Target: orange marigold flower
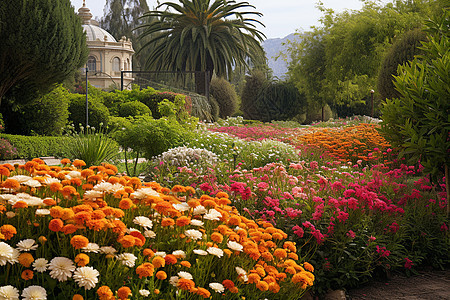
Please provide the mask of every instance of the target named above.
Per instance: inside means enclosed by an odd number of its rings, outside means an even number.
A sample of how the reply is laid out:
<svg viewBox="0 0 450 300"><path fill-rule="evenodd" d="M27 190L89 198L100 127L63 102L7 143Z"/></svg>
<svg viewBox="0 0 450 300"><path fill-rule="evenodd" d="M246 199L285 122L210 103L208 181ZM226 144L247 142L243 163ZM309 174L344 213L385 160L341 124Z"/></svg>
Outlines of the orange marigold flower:
<svg viewBox="0 0 450 300"><path fill-rule="evenodd" d="M20 188L20 184L17 180L9 178L3 182L2 187L6 188L7 189L15 189L13 190Z"/></svg>
<svg viewBox="0 0 450 300"><path fill-rule="evenodd" d="M314 268L310 263L306 262L305 262L303 264L304 269L311 272L314 272Z"/></svg>
<svg viewBox="0 0 450 300"><path fill-rule="evenodd" d="M180 264L185 267L188 268L192 267L191 266L191 263L188 261L181 261Z"/></svg>
<svg viewBox="0 0 450 300"><path fill-rule="evenodd" d="M233 282L233 281L226 279L225 281L224 279L222 283L225 288L230 289L234 287L235 286Z"/></svg>
<svg viewBox="0 0 450 300"><path fill-rule="evenodd" d="M261 277L256 273L252 273L248 275L248 283L256 283L260 281L261 279Z"/></svg>
<svg viewBox="0 0 450 300"><path fill-rule="evenodd" d="M113 298L113 293L109 287L107 286L102 286L98 289L97 290L97 295L99 296L100 300L112 300Z"/></svg>
<svg viewBox="0 0 450 300"><path fill-rule="evenodd" d="M280 289L280 287L278 283L276 282L270 282L269 285L269 291L271 291L273 293L278 293Z"/></svg>
<svg viewBox="0 0 450 300"><path fill-rule="evenodd" d="M79 294L75 294L72 299L73 300L84 300L83 296Z"/></svg>
<svg viewBox="0 0 450 300"><path fill-rule="evenodd" d="M62 191L63 196L66 197L70 197L68 196L73 195L77 193L76 189L75 188L75 187L68 185L67 185L63 187L61 193Z"/></svg>
<svg viewBox="0 0 450 300"><path fill-rule="evenodd" d="M177 218L176 223L177 226L181 227L189 225L191 220L190 218L185 216L180 216L182 217Z"/></svg>
<svg viewBox="0 0 450 300"><path fill-rule="evenodd" d="M136 268L136 272L139 276L139 278L153 276L154 270L154 266L150 263L147 262L140 265Z"/></svg>
<svg viewBox="0 0 450 300"><path fill-rule="evenodd" d="M229 195L225 192L220 191L220 193L219 191L216 195L217 198L229 198Z"/></svg>
<svg viewBox="0 0 450 300"><path fill-rule="evenodd" d="M59 206L55 206L51 208L50 209L50 215L54 218L62 218L63 214L63 210L65 210L61 207Z"/></svg>
<svg viewBox="0 0 450 300"><path fill-rule="evenodd" d="M193 289L195 286L195 282L189 279L180 278L178 281L177 285L180 289L189 291Z"/></svg>
<svg viewBox="0 0 450 300"><path fill-rule="evenodd" d="M119 178L115 176L111 176L110 178L109 176L108 182L112 184L114 184L119 183L120 179Z"/></svg>
<svg viewBox="0 0 450 300"><path fill-rule="evenodd" d="M152 263L156 269L157 268L164 267L166 262L164 258L160 256L154 256L152 262Z"/></svg>
<svg viewBox="0 0 450 300"><path fill-rule="evenodd" d="M204 298L210 298L211 294L207 289L200 287L199 287L196 292L196 294Z"/></svg>
<svg viewBox="0 0 450 300"><path fill-rule="evenodd" d="M32 270L27 269L25 270L21 273L21 278L26 281L32 279L34 275Z"/></svg>
<svg viewBox="0 0 450 300"><path fill-rule="evenodd" d="M10 177L10 172L8 168L1 166L0 167L0 175L8 177L9 175Z"/></svg>
<svg viewBox="0 0 450 300"><path fill-rule="evenodd" d="M90 229L95 231L99 231L103 229L107 224L107 220L105 219L97 219L95 220L90 220L86 221L86 226Z"/></svg>
<svg viewBox="0 0 450 300"><path fill-rule="evenodd" d="M125 248L133 247L135 244L135 238L133 236L127 235L118 240L119 243Z"/></svg>
<svg viewBox="0 0 450 300"><path fill-rule="evenodd" d="M133 201L132 203L131 199L127 198L123 198L119 203L119 208L124 210L129 209L133 206L134 206Z"/></svg>
<svg viewBox="0 0 450 300"><path fill-rule="evenodd" d="M76 224L79 225L83 225L86 221L91 220L92 217L90 212L85 211L81 211L77 213L76 213L73 218L74 218Z"/></svg>
<svg viewBox="0 0 450 300"><path fill-rule="evenodd" d="M223 240L223 235L217 232L215 232L211 234L211 240L217 243L221 243Z"/></svg>
<svg viewBox="0 0 450 300"><path fill-rule="evenodd" d="M75 166L77 168L81 167L86 166L86 164L83 160L75 159L73 162L73 166Z"/></svg>
<svg viewBox="0 0 450 300"><path fill-rule="evenodd" d="M144 245L146 240L144 236L138 231L133 231L129 234L135 238L135 245L139 247L143 246Z"/></svg>
<svg viewBox="0 0 450 300"><path fill-rule="evenodd" d="M151 249L147 248L143 250L143 254L144 256L148 256L150 258L154 256L154 251Z"/></svg>
<svg viewBox="0 0 450 300"><path fill-rule="evenodd" d="M283 259L287 257L287 253L286 250L279 248L278 248L273 252L273 256L277 257L279 259Z"/></svg>
<svg viewBox="0 0 450 300"><path fill-rule="evenodd" d="M157 203L156 202L155 209L156 211L162 215L168 214L167 213L171 208L172 210L172 204L166 201L161 201Z"/></svg>
<svg viewBox="0 0 450 300"><path fill-rule="evenodd" d="M226 205L231 204L231 200L230 200L227 198L219 198L218 203L220 205Z"/></svg>
<svg viewBox="0 0 450 300"><path fill-rule="evenodd" d="M120 288L119 288L117 292L117 296L118 296L120 300L124 300L128 298L131 294L131 289L128 287L124 286Z"/></svg>
<svg viewBox="0 0 450 300"><path fill-rule="evenodd" d="M70 243L75 249L80 249L85 247L89 244L89 240L85 237L81 235L76 235L71 238Z"/></svg>
<svg viewBox="0 0 450 300"><path fill-rule="evenodd" d="M31 266L31 264L34 260L33 256L30 253L26 252L25 253L21 253L18 258L19 263L23 266L27 268Z"/></svg>
<svg viewBox="0 0 450 300"><path fill-rule="evenodd" d="M63 221L61 219L57 218L56 219L52 219L49 223L49 229L55 232L57 232L61 231L64 225Z"/></svg>
<svg viewBox="0 0 450 300"><path fill-rule="evenodd" d="M17 201L13 206L14 209L27 208L28 206L28 204L26 202L22 201Z"/></svg>
<svg viewBox="0 0 450 300"><path fill-rule="evenodd" d="M192 208L194 208L200 205L200 202L196 199L191 199L187 201L187 204Z"/></svg>
<svg viewBox="0 0 450 300"><path fill-rule="evenodd" d="M171 218L163 218L161 221L161 226L165 227L169 226L173 226L175 223L175 221Z"/></svg>
<svg viewBox="0 0 450 300"><path fill-rule="evenodd" d="M256 281L256 286L259 290L263 291L267 291L269 288L269 284L267 282L263 281L258 281L257 283Z"/></svg>
<svg viewBox="0 0 450 300"><path fill-rule="evenodd" d="M295 260L298 260L299 258L297 254L292 252L289 252L288 254L288 258Z"/></svg>
<svg viewBox="0 0 450 300"><path fill-rule="evenodd" d="M66 235L71 234L77 231L78 229L75 225L71 224L68 224L64 226L63 227L61 231Z"/></svg>
<svg viewBox="0 0 450 300"><path fill-rule="evenodd" d="M89 183L86 183L82 185L82 189L86 191L88 190L92 190L93 189L93 185Z"/></svg>
<svg viewBox="0 0 450 300"><path fill-rule="evenodd" d="M177 259L175 255L171 254L167 254L164 258L165 261L167 265L172 265L176 263L177 261Z"/></svg>
<svg viewBox="0 0 450 300"><path fill-rule="evenodd" d="M56 205L56 201L52 198L45 198L43 201L44 204L48 206L52 206Z"/></svg>
<svg viewBox="0 0 450 300"><path fill-rule="evenodd" d="M262 258L266 261L272 261L273 259L273 257L271 253L267 251L262 253Z"/></svg>
<svg viewBox="0 0 450 300"><path fill-rule="evenodd" d="M176 185L172 187L171 191L174 193L182 193L186 192L186 188L184 186L178 185Z"/></svg>
<svg viewBox="0 0 450 300"><path fill-rule="evenodd" d="M60 162L62 165L66 165L71 164L71 160L67 158L63 158Z"/></svg>
<svg viewBox="0 0 450 300"><path fill-rule="evenodd" d="M217 204L216 203L215 201L211 200L207 199L209 200L202 201L204 202L202 203L205 208L215 208Z"/></svg>
<svg viewBox="0 0 450 300"><path fill-rule="evenodd" d="M156 278L160 280L164 280L168 277L167 276L166 272L162 271L158 271L156 274Z"/></svg>
<svg viewBox="0 0 450 300"><path fill-rule="evenodd" d="M239 226L241 222L241 220L239 216L232 216L228 219L227 224L230 226Z"/></svg>
<svg viewBox="0 0 450 300"><path fill-rule="evenodd" d="M305 288L309 285L312 285L311 279L306 275L306 272L299 272L292 277L291 281L296 284L302 289L307 289Z"/></svg>
<svg viewBox="0 0 450 300"><path fill-rule="evenodd" d="M297 249L294 243L290 241L286 241L285 243L284 241L283 248L288 249L292 252L296 252L297 250Z"/></svg>
<svg viewBox="0 0 450 300"><path fill-rule="evenodd" d="M79 253L75 258L74 260L77 265L81 267L84 266L85 266L89 263L90 259L89 256L83 253Z"/></svg>

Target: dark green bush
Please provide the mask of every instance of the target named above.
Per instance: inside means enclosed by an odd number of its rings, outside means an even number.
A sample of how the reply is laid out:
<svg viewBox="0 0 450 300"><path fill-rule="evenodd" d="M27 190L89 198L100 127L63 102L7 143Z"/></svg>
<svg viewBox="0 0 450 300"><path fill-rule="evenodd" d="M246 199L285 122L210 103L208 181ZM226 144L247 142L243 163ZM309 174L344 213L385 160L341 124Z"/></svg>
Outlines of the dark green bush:
<svg viewBox="0 0 450 300"><path fill-rule="evenodd" d="M210 93L214 98L217 102L219 106L219 114L220 118L225 118L234 114L237 108L237 96L236 92L234 88L226 79L222 78L215 77L211 80L210 87Z"/></svg>
<svg viewBox="0 0 450 300"><path fill-rule="evenodd" d="M210 96L209 102L211 107L211 111L212 121L217 121L219 118L219 114L220 108L218 103L215 99L214 97Z"/></svg>
<svg viewBox="0 0 450 300"><path fill-rule="evenodd" d="M0 134L0 138L8 140L11 145L16 148L17 154L12 158L16 158L31 159L37 157L43 157L50 156L63 157L65 156L64 145L65 143L71 140L67 137L54 137L32 136L26 136L6 134Z"/></svg>
<svg viewBox="0 0 450 300"><path fill-rule="evenodd" d="M99 128L101 123L106 126L110 115L108 108L97 98L92 97L89 94L88 99L88 122L91 127ZM77 94L71 94L71 100L69 106L69 120L72 121L76 128L76 130L79 130L79 123L86 127L86 100L85 95Z"/></svg>
<svg viewBox="0 0 450 300"><path fill-rule="evenodd" d="M108 132L111 133L126 127L131 126L133 118L126 118L122 117L110 116L108 120Z"/></svg>
<svg viewBox="0 0 450 300"><path fill-rule="evenodd" d="M421 42L426 40L426 34L420 29L413 29L405 33L396 40L391 47L382 61L378 77L377 88L382 100L388 99L399 98L400 94L395 88L393 81L394 77L398 75L397 70L398 66L404 64L404 63L413 59L415 55L422 53L422 50L419 49Z"/></svg>
<svg viewBox="0 0 450 300"><path fill-rule="evenodd" d="M246 81L241 96L241 111L242 109L244 119L257 119L258 114L258 110L256 104L257 100L265 86L268 84L265 74L259 70L253 70L250 76L246 76Z"/></svg>
<svg viewBox="0 0 450 300"><path fill-rule="evenodd" d="M151 116L151 111L148 106L147 106L143 103L139 101L135 100L130 102L122 103L119 108L119 116L121 117L125 117L143 115L147 115Z"/></svg>

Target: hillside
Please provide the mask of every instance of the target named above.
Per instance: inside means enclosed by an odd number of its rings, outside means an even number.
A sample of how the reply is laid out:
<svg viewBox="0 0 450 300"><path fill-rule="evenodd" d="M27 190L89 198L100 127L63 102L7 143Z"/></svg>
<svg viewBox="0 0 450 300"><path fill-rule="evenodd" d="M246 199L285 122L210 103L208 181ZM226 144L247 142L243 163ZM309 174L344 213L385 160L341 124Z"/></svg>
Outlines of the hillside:
<svg viewBox="0 0 450 300"><path fill-rule="evenodd" d="M293 33L283 38L274 38L265 40L262 44L267 56L268 60L268 66L272 69L274 77L278 77L280 79L284 79L286 75L285 74L287 71L287 64L282 57L276 58L287 48L283 44L290 40L299 39L299 36Z"/></svg>

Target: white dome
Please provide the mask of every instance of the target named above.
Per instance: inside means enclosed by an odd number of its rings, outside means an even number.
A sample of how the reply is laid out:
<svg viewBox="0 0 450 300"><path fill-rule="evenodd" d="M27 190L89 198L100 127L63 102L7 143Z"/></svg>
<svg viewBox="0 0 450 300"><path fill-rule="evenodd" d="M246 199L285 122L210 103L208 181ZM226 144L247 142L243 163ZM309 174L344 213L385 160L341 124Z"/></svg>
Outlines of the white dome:
<svg viewBox="0 0 450 300"><path fill-rule="evenodd" d="M87 41L95 41L98 39L101 41L113 42L117 42L113 36L110 33L103 29L97 26L90 24L86 24L82 25L83 28L86 33L87 39Z"/></svg>

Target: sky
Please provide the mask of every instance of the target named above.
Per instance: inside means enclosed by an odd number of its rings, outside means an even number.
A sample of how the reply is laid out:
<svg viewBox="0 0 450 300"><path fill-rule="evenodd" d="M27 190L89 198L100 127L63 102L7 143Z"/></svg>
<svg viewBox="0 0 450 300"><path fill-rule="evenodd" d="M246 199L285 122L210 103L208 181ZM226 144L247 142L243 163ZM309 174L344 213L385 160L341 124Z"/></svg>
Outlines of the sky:
<svg viewBox="0 0 450 300"><path fill-rule="evenodd" d="M316 7L317 0L245 0L256 7L256 11L263 13L263 17L258 19L266 26L259 29L269 38L282 38L292 33L296 32L296 30L305 31L309 30L311 26L316 26L320 25L319 20L322 14ZM331 8L336 12L340 12L346 9L351 9L358 10L362 8L363 4L360 0L321 0L326 8ZM106 0L86 0L86 6L90 9L92 14L99 19L102 15ZM83 0L70 0L76 11L82 6ZM147 0L149 8L152 9L156 6L156 0ZM176 2L176 0L171 1Z"/></svg>

